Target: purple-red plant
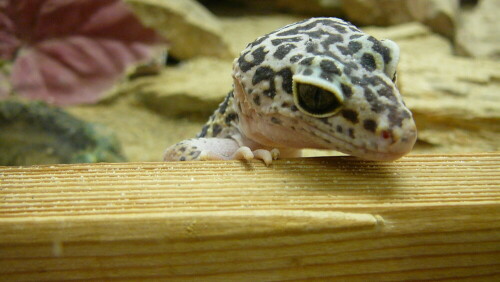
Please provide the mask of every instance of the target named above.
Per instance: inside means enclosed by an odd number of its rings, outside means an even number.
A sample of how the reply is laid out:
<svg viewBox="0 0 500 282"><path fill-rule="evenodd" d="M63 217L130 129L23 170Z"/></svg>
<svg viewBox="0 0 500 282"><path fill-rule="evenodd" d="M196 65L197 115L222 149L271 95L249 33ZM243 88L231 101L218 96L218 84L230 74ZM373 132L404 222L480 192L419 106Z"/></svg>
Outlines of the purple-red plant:
<svg viewBox="0 0 500 282"><path fill-rule="evenodd" d="M96 102L122 75L127 66L151 59L164 41L151 29L144 27L122 0L0 0L0 98L9 96L10 89L21 96L32 99L40 99L56 105L65 105Z"/></svg>

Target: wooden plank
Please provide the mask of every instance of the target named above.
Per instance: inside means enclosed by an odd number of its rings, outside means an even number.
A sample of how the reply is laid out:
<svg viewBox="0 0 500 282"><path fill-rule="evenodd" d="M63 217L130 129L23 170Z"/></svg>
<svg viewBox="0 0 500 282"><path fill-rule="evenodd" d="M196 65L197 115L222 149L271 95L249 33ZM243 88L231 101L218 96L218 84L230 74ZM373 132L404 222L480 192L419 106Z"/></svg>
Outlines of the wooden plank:
<svg viewBox="0 0 500 282"><path fill-rule="evenodd" d="M260 162L205 162L86 164L21 167L0 167L0 280L10 281L17 280L111 279L130 280L262 280L321 279L358 280L445 279L500 280L500 153L465 155L413 155L391 163L368 162L348 157L308 158L277 161L268 168Z"/></svg>

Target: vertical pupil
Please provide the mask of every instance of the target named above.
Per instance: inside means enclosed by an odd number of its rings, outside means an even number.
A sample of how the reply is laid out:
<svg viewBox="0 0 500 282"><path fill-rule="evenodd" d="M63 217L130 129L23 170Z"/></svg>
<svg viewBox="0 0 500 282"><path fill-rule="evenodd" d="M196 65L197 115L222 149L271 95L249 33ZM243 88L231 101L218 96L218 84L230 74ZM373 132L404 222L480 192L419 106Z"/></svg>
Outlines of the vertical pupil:
<svg viewBox="0 0 500 282"><path fill-rule="evenodd" d="M312 85L304 84L297 84L298 99L299 103L302 108L309 113L314 114L324 114L333 112L341 105L337 98L334 94L323 89Z"/></svg>

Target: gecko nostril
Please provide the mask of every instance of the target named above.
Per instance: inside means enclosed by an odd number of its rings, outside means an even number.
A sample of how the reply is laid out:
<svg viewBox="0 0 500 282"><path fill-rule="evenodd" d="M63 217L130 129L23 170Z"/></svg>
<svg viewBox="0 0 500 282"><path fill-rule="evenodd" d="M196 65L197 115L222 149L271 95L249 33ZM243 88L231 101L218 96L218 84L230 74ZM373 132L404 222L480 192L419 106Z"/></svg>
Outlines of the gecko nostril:
<svg viewBox="0 0 500 282"><path fill-rule="evenodd" d="M391 131L387 130L383 130L381 133L382 138L387 139L388 139L392 138L392 134Z"/></svg>

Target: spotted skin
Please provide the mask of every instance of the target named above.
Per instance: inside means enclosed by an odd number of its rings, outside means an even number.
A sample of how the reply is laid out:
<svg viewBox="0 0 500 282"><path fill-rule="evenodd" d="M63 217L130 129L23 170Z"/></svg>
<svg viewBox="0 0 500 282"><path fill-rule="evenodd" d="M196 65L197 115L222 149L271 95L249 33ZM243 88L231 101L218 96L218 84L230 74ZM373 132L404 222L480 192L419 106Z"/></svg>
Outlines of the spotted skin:
<svg viewBox="0 0 500 282"><path fill-rule="evenodd" d="M312 18L286 26L259 38L247 46L233 62L233 89L210 118L196 138L183 141L168 148L163 158L167 161L230 159L262 159L267 165L280 154L284 157L299 156L301 148L310 148L336 150L365 159L387 161L397 159L410 152L416 140L416 127L410 111L405 105L395 83L397 65L399 58L399 47L391 40L378 40L349 23L337 18Z"/></svg>

